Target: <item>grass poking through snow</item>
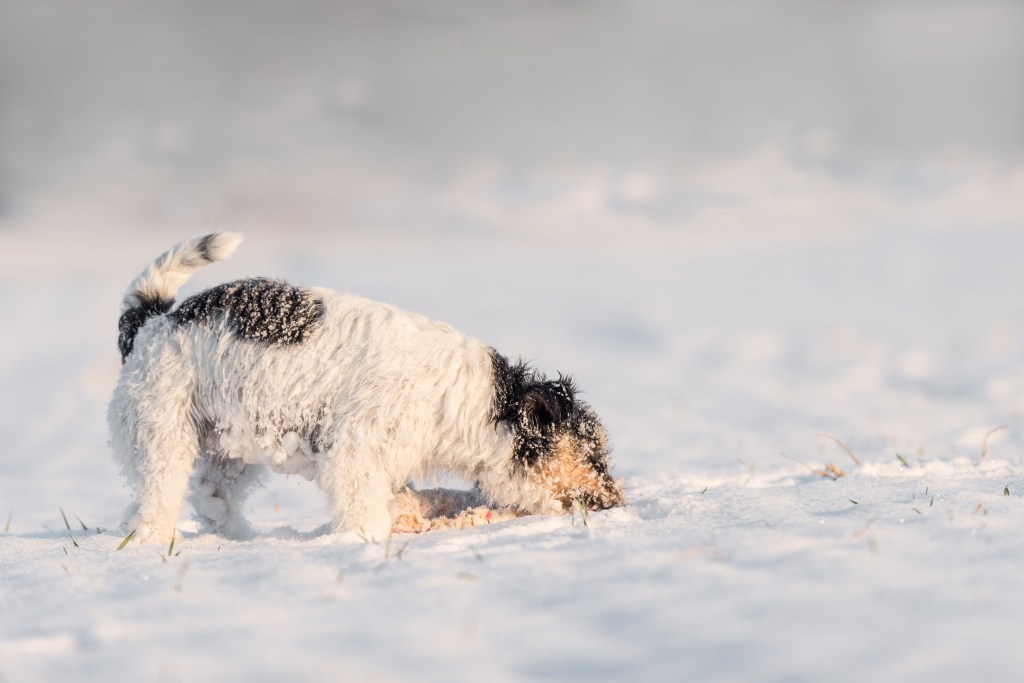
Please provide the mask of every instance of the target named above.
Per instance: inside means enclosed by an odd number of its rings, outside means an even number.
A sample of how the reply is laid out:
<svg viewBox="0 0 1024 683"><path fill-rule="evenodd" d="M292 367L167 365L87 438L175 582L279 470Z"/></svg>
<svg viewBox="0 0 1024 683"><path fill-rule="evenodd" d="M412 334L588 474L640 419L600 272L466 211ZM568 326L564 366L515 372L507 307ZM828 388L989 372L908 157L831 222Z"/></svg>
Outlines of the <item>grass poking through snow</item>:
<svg viewBox="0 0 1024 683"><path fill-rule="evenodd" d="M129 533L122 541L117 547L116 550L119 551L123 549L129 543L136 533L137 529L132 529Z"/></svg>
<svg viewBox="0 0 1024 683"><path fill-rule="evenodd" d="M589 527L589 513L587 507L582 499L576 499L576 503L579 509L583 526L586 528Z"/></svg>

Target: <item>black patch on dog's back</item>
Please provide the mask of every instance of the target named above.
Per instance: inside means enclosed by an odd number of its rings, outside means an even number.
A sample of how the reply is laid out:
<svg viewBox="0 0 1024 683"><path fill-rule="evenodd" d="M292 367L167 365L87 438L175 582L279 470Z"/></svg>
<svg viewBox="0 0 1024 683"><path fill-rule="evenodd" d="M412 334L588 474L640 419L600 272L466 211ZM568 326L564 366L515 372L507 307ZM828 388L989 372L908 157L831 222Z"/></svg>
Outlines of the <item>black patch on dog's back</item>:
<svg viewBox="0 0 1024 683"><path fill-rule="evenodd" d="M125 311L120 317L118 323L119 334L118 339L118 348L122 356L123 364L133 349L135 339L139 330L146 321L153 316L165 314L173 306L173 301L157 299L155 300L142 300L140 304Z"/></svg>
<svg viewBox="0 0 1024 683"><path fill-rule="evenodd" d="M263 278L250 278L223 284L204 291L185 300L169 317L179 325L190 324L209 324L223 319L238 337L247 341L270 345L289 345L302 343L319 324L324 314L323 300L315 298L306 290L280 281Z"/></svg>

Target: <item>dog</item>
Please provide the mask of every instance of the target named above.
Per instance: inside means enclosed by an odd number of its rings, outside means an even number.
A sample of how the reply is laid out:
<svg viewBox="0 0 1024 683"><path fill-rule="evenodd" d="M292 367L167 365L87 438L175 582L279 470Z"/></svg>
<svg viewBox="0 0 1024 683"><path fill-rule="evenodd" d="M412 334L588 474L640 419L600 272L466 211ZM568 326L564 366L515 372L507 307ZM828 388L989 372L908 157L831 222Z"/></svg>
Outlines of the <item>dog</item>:
<svg viewBox="0 0 1024 683"><path fill-rule="evenodd" d="M623 483L611 476L606 429L591 407L579 398L571 377L547 378L522 361L513 362L482 342L459 333L451 326L381 303L322 288L305 288L266 278L243 279L206 289L174 306L178 289L196 270L231 256L243 237L226 231L183 241L160 256L131 283L122 301L118 340L123 366L107 412L113 454L134 496L125 525L139 542L169 542L189 492L201 530L243 539L253 534L242 514L243 501L267 469L314 480L329 498L333 532L353 532L369 542L385 539L393 529L388 501L411 479L452 472L474 483L489 501L533 514L564 513L579 505L594 511L624 504Z"/></svg>

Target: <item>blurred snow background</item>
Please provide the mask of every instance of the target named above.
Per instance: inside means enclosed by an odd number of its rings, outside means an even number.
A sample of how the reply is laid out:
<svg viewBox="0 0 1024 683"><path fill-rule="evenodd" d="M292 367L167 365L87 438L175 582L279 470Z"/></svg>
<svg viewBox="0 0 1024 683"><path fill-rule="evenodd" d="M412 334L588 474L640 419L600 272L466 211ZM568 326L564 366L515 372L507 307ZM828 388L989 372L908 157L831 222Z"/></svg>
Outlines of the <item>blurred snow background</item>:
<svg viewBox="0 0 1024 683"><path fill-rule="evenodd" d="M885 673L932 681L1006 677L1024 661L1004 642L1024 604L1019 584L1024 396L1024 4L992 1L792 2L166 2L17 0L0 3L0 519L10 511L10 531L0 545L0 674L14 680L108 676L127 649L140 655L125 669L141 677L281 677L294 657L310 681L344 664L367 678L406 679L430 665L434 679L469 680L484 671L495 680L600 678L758 680L860 680ZM225 555L217 538L193 537L190 590L177 593L177 575L147 549L110 566L111 535L83 538L82 558L69 566L59 507L108 529L128 500L107 455L104 410L117 373L116 316L122 289L149 260L183 236L221 228L242 230L248 239L232 260L200 274L184 293L236 276L264 274L351 291L433 316L551 371L570 371L607 421L636 505L604 518L604 535L588 536L565 520L527 520L495 533L415 539L404 564L376 565L383 549L346 548L307 533L326 520L313 487L279 477L251 501L250 517L269 536ZM435 589L463 605L467 582L445 583L472 553L482 547L494 574L468 592L499 629L497 642L473 626L475 649L417 636L447 627L421 593ZM191 630L196 618L225 631L240 626L273 663L223 661L232 646ZM326 614L321 599L338 570L348 576L345 608ZM826 483L781 453L821 466L829 461L851 471L846 479ZM168 639L199 657L184 670L158 653ZM408 661L391 654L392 618L401 613ZM842 438L865 463L857 468L822 432ZM71 600L115 605L102 615L65 606ZM293 574L324 588L286 589ZM314 638L304 628L318 618L331 620ZM539 610L551 625L532 636ZM163 609L177 615L168 624L151 619ZM523 594L522 583L550 578ZM271 627L284 621L294 640Z"/></svg>
<svg viewBox="0 0 1024 683"><path fill-rule="evenodd" d="M560 230L574 235L654 226L693 237L723 230L760 234L843 234L895 227L939 227L948 211L983 211L984 222L1020 218L1009 198L1024 149L1024 90L1020 86L1022 8L1014 2L610 2L440 3L256 2L84 3L44 1L4 3L0 40L3 212L9 226L49 224L191 228L226 223L307 234L426 229L484 231Z"/></svg>

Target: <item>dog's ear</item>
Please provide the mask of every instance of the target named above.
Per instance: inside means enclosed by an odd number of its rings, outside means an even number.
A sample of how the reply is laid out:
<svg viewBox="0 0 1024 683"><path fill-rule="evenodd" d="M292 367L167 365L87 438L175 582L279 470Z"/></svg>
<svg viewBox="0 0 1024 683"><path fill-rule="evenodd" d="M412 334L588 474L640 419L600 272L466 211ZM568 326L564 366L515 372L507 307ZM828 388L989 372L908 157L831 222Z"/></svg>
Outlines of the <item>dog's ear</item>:
<svg viewBox="0 0 1024 683"><path fill-rule="evenodd" d="M570 380L561 379L557 381L550 381L538 383L530 386L524 394L523 403L523 413L527 421L543 431L563 421L570 414L574 400L574 389Z"/></svg>
<svg viewBox="0 0 1024 683"><path fill-rule="evenodd" d="M560 420L560 412L558 407L541 387L534 387L527 391L523 400L523 413L527 422L532 424L543 432Z"/></svg>

